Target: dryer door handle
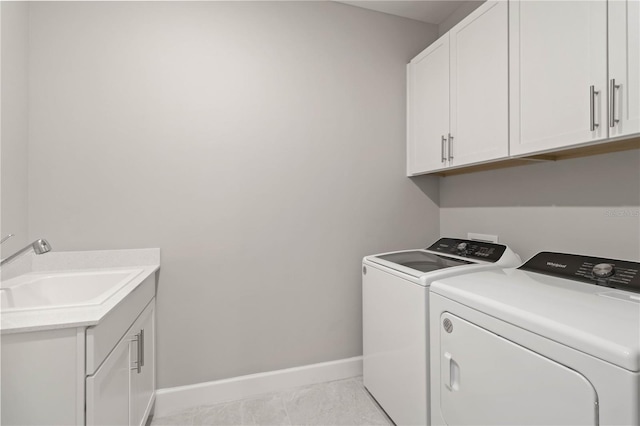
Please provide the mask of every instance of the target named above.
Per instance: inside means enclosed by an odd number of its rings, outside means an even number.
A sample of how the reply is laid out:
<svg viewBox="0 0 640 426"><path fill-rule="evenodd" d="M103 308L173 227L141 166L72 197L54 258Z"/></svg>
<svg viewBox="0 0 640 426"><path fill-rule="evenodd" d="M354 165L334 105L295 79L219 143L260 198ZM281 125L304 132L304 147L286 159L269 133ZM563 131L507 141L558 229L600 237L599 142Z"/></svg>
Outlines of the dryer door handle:
<svg viewBox="0 0 640 426"><path fill-rule="evenodd" d="M457 362L453 358L451 354L445 351L444 355L446 368L446 377L445 386L451 391L458 391L460 386L460 368Z"/></svg>

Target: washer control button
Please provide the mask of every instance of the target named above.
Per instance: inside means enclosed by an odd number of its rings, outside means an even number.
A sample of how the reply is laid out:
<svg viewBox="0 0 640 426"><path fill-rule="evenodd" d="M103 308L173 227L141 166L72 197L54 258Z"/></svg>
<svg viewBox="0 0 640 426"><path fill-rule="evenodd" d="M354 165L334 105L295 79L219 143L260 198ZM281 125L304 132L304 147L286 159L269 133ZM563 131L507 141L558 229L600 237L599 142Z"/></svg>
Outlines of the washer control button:
<svg viewBox="0 0 640 426"><path fill-rule="evenodd" d="M463 242L462 242L457 245L457 249L459 252L463 252L466 251L467 247L467 243Z"/></svg>
<svg viewBox="0 0 640 426"><path fill-rule="evenodd" d="M595 265L592 270L593 275L597 278L607 278L615 274L614 266L611 264L605 263L601 263L596 265Z"/></svg>

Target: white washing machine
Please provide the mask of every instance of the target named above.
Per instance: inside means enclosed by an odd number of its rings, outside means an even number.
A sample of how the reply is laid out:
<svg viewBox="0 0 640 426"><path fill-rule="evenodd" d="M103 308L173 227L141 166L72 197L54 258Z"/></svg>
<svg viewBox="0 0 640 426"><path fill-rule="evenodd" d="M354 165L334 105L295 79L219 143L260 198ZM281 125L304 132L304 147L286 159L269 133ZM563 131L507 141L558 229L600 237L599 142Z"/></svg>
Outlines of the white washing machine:
<svg viewBox="0 0 640 426"><path fill-rule="evenodd" d="M440 280L432 284L430 298L431 336L431 419L433 425L640 425L640 263L559 253L541 252L517 269L493 270Z"/></svg>
<svg viewBox="0 0 640 426"><path fill-rule="evenodd" d="M516 266L520 264L520 258L504 245L443 237L427 249L401 251L364 257L363 263L363 375L364 385L394 422L399 425L424 425L428 423L429 372L428 367L428 322L429 284L436 279L492 268Z"/></svg>

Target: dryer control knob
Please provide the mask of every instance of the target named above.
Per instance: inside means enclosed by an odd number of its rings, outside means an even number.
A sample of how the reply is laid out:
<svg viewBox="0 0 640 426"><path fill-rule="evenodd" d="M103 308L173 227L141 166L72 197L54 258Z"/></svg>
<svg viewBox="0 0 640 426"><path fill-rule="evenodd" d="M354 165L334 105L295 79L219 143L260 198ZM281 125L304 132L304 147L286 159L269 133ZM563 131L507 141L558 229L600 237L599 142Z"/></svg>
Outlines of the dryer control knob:
<svg viewBox="0 0 640 426"><path fill-rule="evenodd" d="M465 251L467 247L467 243L463 242L457 245L457 249L459 252L463 252Z"/></svg>
<svg viewBox="0 0 640 426"><path fill-rule="evenodd" d="M606 278L611 276L614 275L615 269L614 271L614 266L611 264L606 263L602 263L594 266L592 270L593 275L597 278Z"/></svg>

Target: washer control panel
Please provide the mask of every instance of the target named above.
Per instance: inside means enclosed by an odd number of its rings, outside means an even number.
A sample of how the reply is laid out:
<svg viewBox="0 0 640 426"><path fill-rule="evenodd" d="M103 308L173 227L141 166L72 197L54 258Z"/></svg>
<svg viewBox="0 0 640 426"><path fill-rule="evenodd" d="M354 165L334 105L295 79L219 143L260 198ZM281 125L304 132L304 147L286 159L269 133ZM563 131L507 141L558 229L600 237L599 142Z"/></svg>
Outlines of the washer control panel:
<svg viewBox="0 0 640 426"><path fill-rule="evenodd" d="M635 262L578 255L548 252L542 252L537 254L525 263L519 269L551 275L583 282L626 290L640 293L640 262Z"/></svg>
<svg viewBox="0 0 640 426"><path fill-rule="evenodd" d="M506 249L506 246L492 243L469 240L449 238L442 238L426 249L428 250L445 254L449 254L464 257L472 258L489 262L497 262L502 256Z"/></svg>

